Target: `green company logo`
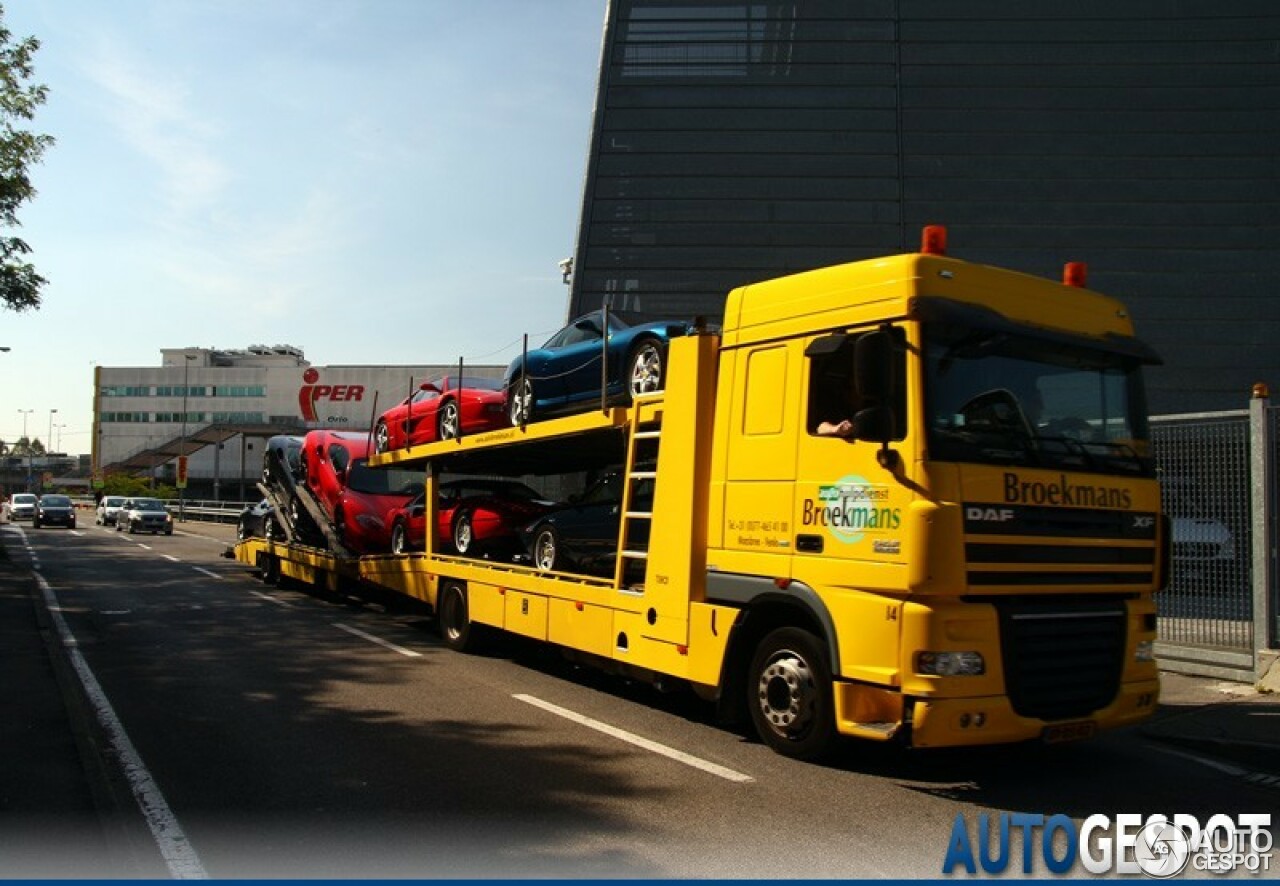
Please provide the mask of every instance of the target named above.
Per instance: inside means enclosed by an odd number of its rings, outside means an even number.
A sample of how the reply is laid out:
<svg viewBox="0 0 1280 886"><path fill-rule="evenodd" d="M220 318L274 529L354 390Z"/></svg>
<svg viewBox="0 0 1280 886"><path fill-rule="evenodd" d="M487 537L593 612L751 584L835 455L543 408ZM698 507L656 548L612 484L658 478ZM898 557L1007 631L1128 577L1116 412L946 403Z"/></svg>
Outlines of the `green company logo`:
<svg viewBox="0 0 1280 886"><path fill-rule="evenodd" d="M845 544L857 543L865 537L867 530L892 530L900 527L900 510L887 505L889 493L887 488L872 486L863 476L849 475L832 484L819 486L816 498L806 499L803 506L802 525L828 528L835 539Z"/></svg>

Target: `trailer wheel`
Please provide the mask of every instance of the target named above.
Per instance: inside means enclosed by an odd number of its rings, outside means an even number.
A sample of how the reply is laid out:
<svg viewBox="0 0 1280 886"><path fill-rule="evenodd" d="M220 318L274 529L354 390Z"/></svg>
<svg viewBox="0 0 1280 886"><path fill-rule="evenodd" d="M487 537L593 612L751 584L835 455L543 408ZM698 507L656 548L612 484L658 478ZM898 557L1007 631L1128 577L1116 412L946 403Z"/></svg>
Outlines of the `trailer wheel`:
<svg viewBox="0 0 1280 886"><path fill-rule="evenodd" d="M475 647L477 631L469 618L466 586L458 582L451 581L445 583L441 588L437 602L439 626L445 645L454 651L467 652Z"/></svg>
<svg viewBox="0 0 1280 886"><path fill-rule="evenodd" d="M450 400L440 406L438 417L438 439L443 440L457 439L460 434L460 414L457 400Z"/></svg>
<svg viewBox="0 0 1280 886"><path fill-rule="evenodd" d="M837 736L834 719L830 669L821 642L809 631L793 627L786 627L773 630L761 642L751 662L747 684L748 702L754 724L761 738L775 751L785 756L806 760L819 759L831 750Z"/></svg>

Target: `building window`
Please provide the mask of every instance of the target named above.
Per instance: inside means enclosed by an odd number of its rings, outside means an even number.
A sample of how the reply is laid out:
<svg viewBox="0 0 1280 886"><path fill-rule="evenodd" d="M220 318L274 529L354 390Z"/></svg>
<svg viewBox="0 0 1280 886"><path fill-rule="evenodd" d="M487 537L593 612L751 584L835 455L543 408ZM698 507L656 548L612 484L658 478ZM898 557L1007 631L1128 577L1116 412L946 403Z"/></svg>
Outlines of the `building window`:
<svg viewBox="0 0 1280 886"><path fill-rule="evenodd" d="M266 397L266 392L265 386L259 385L221 385L212 387L212 396L221 397Z"/></svg>
<svg viewBox="0 0 1280 886"><path fill-rule="evenodd" d="M101 387L101 395L104 397L144 397L151 396L151 386L136 386L112 385Z"/></svg>
<svg viewBox="0 0 1280 886"><path fill-rule="evenodd" d="M794 4L744 4L717 6L636 5L631 9L627 22L622 69L623 77L740 77L748 75L750 64L789 62L796 13Z"/></svg>
<svg viewBox="0 0 1280 886"><path fill-rule="evenodd" d="M212 422L220 424L263 424L263 416L261 413L249 412L214 412L212 415Z"/></svg>
<svg viewBox="0 0 1280 886"><path fill-rule="evenodd" d="M102 412L100 418L101 423L147 423L151 420L149 413L143 412Z"/></svg>

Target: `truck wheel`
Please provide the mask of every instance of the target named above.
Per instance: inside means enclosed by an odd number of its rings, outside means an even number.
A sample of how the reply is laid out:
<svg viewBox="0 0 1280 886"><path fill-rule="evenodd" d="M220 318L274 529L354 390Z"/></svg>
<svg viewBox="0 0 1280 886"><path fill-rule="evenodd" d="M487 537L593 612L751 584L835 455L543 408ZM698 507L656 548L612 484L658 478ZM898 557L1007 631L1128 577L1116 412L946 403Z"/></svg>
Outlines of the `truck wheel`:
<svg viewBox="0 0 1280 886"><path fill-rule="evenodd" d="M756 729L766 744L781 755L804 760L818 759L832 749L836 738L831 687L831 674L825 652L818 639L808 631L791 626L773 630L761 642L751 663L747 681L748 703Z"/></svg>
<svg viewBox="0 0 1280 886"><path fill-rule="evenodd" d="M441 406L438 415L438 440L445 440L457 439L460 434L460 414L457 400L450 400Z"/></svg>
<svg viewBox="0 0 1280 886"><path fill-rule="evenodd" d="M451 581L444 584L439 593L438 602L438 621L442 637L446 646L455 651L466 652L475 648L477 633L476 627L470 622L466 588L462 583Z"/></svg>
<svg viewBox="0 0 1280 886"><path fill-rule="evenodd" d="M645 339L636 345L627 362L628 393L632 399L640 395L663 390L663 353L659 343L652 339Z"/></svg>
<svg viewBox="0 0 1280 886"><path fill-rule="evenodd" d="M533 384L531 379L522 375L513 384L507 393L507 406L509 422L513 426L521 426L532 420L534 397Z"/></svg>

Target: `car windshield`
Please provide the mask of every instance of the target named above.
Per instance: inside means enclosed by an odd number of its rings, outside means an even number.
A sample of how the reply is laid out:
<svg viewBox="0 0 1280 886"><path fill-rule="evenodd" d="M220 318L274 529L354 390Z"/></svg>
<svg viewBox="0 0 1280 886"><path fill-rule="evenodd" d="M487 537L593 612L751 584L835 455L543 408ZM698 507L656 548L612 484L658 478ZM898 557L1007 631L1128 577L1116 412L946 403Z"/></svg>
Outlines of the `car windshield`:
<svg viewBox="0 0 1280 886"><path fill-rule="evenodd" d="M14 504L34 504L36 501L36 496L29 494L15 494L12 499Z"/></svg>
<svg viewBox="0 0 1280 886"><path fill-rule="evenodd" d="M540 500L545 497L525 484L514 481L490 480L476 480L451 481L441 485L440 495L445 501L480 496L494 496L510 500Z"/></svg>
<svg viewBox="0 0 1280 886"><path fill-rule="evenodd" d="M414 495L424 488L423 472L398 468L378 469L369 468L365 459L358 459L353 461L347 474L346 484L349 489L361 493L377 495Z"/></svg>
<svg viewBox="0 0 1280 886"><path fill-rule="evenodd" d="M106 507L120 507L124 501L124 497L107 496L109 497L104 498L102 503Z"/></svg>
<svg viewBox="0 0 1280 886"><path fill-rule="evenodd" d="M1152 476L1154 468L1140 367L1134 358L1098 348L1069 345L1031 336L943 323L925 325L926 398L928 446L932 458L941 461L1018 465Z"/></svg>
<svg viewBox="0 0 1280 886"><path fill-rule="evenodd" d="M155 499L136 499L133 504L133 509L141 511L164 511L165 507L162 501Z"/></svg>
<svg viewBox="0 0 1280 886"><path fill-rule="evenodd" d="M46 506L61 507L71 507L71 501L68 496L60 495L46 495L41 500L42 504Z"/></svg>
<svg viewBox="0 0 1280 886"><path fill-rule="evenodd" d="M434 379L429 383L442 390L449 390L459 387L458 382L460 378L462 388L498 391L502 390L502 383L500 379L476 377L464 374L460 377L451 375Z"/></svg>

